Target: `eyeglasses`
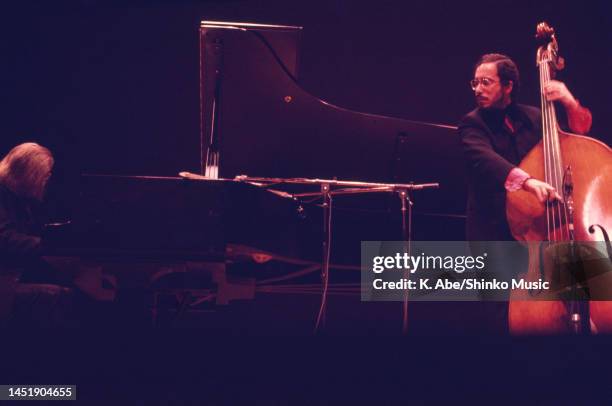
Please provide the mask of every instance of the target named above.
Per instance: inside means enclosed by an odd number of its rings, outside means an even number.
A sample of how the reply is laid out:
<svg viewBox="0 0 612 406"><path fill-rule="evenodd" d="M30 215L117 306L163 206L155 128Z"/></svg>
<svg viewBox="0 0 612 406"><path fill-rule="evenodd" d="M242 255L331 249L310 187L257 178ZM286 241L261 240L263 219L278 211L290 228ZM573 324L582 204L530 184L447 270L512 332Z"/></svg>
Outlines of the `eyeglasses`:
<svg viewBox="0 0 612 406"><path fill-rule="evenodd" d="M476 90L476 89L480 83L485 89L495 83L499 83L500 82L495 80L485 77L481 78L476 78L471 80L470 83L472 90Z"/></svg>

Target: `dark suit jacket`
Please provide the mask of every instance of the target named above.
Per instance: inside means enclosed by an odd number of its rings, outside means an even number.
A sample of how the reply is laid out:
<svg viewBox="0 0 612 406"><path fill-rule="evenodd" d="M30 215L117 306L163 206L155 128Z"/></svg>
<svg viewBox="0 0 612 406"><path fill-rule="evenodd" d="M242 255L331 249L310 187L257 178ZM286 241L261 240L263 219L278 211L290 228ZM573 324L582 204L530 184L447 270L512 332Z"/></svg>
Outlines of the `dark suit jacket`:
<svg viewBox="0 0 612 406"><path fill-rule="evenodd" d="M504 183L509 173L541 139L541 111L535 107L513 103L504 110L485 110L478 108L465 115L460 122L458 128L466 161L468 177L467 230L467 239L471 241L496 241L513 240L506 221L505 206L506 194ZM503 122L506 115L509 117L515 129L513 134Z"/></svg>

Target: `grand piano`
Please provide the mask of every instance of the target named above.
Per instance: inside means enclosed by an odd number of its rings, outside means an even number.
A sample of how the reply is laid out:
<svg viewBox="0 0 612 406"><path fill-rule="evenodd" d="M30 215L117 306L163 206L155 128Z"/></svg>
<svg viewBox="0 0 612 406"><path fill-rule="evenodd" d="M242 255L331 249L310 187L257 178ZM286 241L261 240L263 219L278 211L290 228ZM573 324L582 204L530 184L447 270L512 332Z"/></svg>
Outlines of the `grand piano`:
<svg viewBox="0 0 612 406"><path fill-rule="evenodd" d="M413 237L422 240L463 240L466 191L464 165L460 145L453 126L420 122L353 111L333 105L311 94L300 85L299 74L301 27L202 21L200 28L201 106L201 173L213 174L226 179L245 174L249 176L291 178L295 177L318 178L394 183L417 183L440 182L440 189L422 191L413 195L414 209ZM393 195L338 197L335 201L335 259L350 261L351 255L343 251L343 247L355 253L358 241L400 239L399 200Z"/></svg>
<svg viewBox="0 0 612 406"><path fill-rule="evenodd" d="M146 277L135 278L146 286L169 269L186 269L184 263L221 264L236 263L237 253L251 253L251 259L280 258L307 266L321 260L322 214L319 198L294 199L258 186L233 180L238 175L277 178L317 178L392 183L416 183L439 182L440 189L417 191L410 196L414 203L413 238L421 240L462 240L465 204L464 166L454 126L420 122L353 111L331 104L306 91L299 82L299 52L302 27L203 21L200 27L201 143L193 146L201 152L201 174L209 176L208 180L192 180L176 177L83 175L71 213L70 223L48 228L47 253L50 257L73 257L104 264L103 269L121 268L126 274L147 267ZM361 240L396 240L401 238L400 201L394 194L382 193L334 197L331 266L357 267L360 259L359 249ZM312 190L305 186L277 187L290 194Z"/></svg>
<svg viewBox="0 0 612 406"><path fill-rule="evenodd" d="M218 165L220 177L230 179L239 174L264 177L299 177L370 181L375 182L440 182L440 191L424 192L418 199L418 211L439 215L463 215L465 207L464 165L454 126L419 122L352 111L331 104L309 93L300 85L298 71L301 27L261 25L203 21L200 30L201 58L201 140L202 172L209 165Z"/></svg>

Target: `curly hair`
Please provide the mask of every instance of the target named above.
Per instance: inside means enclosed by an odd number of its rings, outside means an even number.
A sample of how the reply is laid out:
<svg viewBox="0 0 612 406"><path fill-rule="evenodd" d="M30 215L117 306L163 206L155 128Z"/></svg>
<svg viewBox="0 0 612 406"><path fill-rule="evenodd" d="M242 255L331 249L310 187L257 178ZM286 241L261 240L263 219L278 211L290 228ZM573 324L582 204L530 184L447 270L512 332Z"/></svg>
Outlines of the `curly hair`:
<svg viewBox="0 0 612 406"><path fill-rule="evenodd" d="M53 155L48 149L38 144L31 142L16 145L0 162L0 182L18 196L42 200L45 192L46 185L50 176L54 163Z"/></svg>

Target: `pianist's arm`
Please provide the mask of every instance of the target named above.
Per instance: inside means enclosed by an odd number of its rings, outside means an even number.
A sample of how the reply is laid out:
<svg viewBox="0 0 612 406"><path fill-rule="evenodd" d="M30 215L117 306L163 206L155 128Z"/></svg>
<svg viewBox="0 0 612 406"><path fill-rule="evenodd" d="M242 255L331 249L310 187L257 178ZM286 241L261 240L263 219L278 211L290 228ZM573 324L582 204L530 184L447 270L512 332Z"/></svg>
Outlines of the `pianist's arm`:
<svg viewBox="0 0 612 406"><path fill-rule="evenodd" d="M0 251L3 256L7 256L12 258L19 257L37 256L40 251L41 240L39 236L35 235L33 231L35 227L31 213L27 203L16 196L5 187L0 184Z"/></svg>

